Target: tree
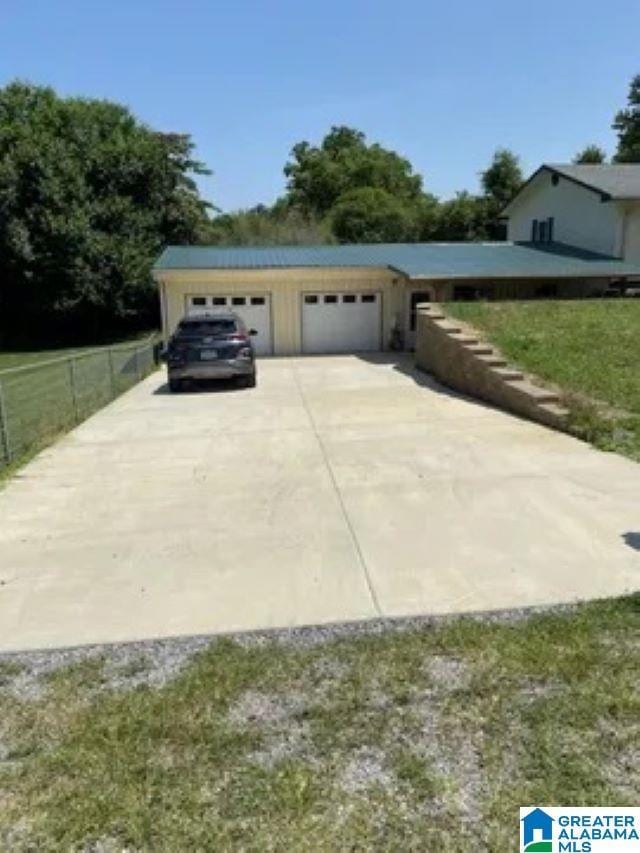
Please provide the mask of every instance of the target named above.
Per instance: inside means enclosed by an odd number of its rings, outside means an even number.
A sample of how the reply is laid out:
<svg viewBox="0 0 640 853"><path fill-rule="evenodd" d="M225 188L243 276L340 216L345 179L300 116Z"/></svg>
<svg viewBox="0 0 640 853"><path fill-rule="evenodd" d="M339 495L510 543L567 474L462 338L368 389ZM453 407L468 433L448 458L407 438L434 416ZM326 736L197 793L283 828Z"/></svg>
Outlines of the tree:
<svg viewBox="0 0 640 853"><path fill-rule="evenodd" d="M484 203L478 205L477 213L484 217L484 223L476 227L483 232L491 239L504 239L506 230L503 222L500 217L504 208L520 189L524 180L517 155L507 149L498 149L494 154L491 163L488 168L481 173L481 184L484 195Z"/></svg>
<svg viewBox="0 0 640 853"><path fill-rule="evenodd" d="M332 236L328 225L279 200L270 208L260 204L254 208L221 215L214 218L210 227L207 242L222 245L295 245L332 243Z"/></svg>
<svg viewBox="0 0 640 853"><path fill-rule="evenodd" d="M589 144L575 156L573 163L578 164L605 164L607 157L606 151L596 144Z"/></svg>
<svg viewBox="0 0 640 853"><path fill-rule="evenodd" d="M136 120L126 107L105 101L58 97L52 89L16 82L0 90L0 262L3 272L0 282L0 334L35 338L39 335L89 339L157 321L157 293L150 276L151 263L166 242L198 242L208 224L207 205L199 197L191 174L207 172L192 156L193 146L187 135L157 133Z"/></svg>
<svg viewBox="0 0 640 853"><path fill-rule="evenodd" d="M416 205L395 196L381 188L367 186L351 190L340 196L332 210L331 219L333 232L340 243L371 243L416 241L419 225Z"/></svg>
<svg viewBox="0 0 640 853"><path fill-rule="evenodd" d="M318 147L304 141L294 145L291 154L292 159L286 163L284 171L288 181L287 186L289 202L306 212L323 218L329 213L340 198L351 191L368 187L382 190L396 198L406 200L418 200L422 192L422 178L414 174L411 164L395 152L386 149L377 144L368 145L364 134L352 128L334 125Z"/></svg>
<svg viewBox="0 0 640 853"><path fill-rule="evenodd" d="M628 107L620 111L616 114L612 127L618 132L618 144L616 153L613 159L618 163L633 163L640 162L640 75L635 75L631 82L628 97Z"/></svg>
<svg viewBox="0 0 640 853"><path fill-rule="evenodd" d="M444 202L440 206L437 229L433 235L432 239L443 241L470 241L487 239L485 225L487 218L485 200L465 191L457 193L454 198Z"/></svg>

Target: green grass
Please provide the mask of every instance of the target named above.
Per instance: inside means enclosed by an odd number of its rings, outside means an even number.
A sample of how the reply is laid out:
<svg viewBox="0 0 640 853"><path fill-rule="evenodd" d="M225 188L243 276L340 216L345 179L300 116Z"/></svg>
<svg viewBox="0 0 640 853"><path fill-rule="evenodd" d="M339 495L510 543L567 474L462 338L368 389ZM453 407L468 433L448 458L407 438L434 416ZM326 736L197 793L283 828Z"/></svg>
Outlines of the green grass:
<svg viewBox="0 0 640 853"><path fill-rule="evenodd" d="M119 339L107 345L103 344L66 348L51 348L27 350L18 349L0 350L0 371L7 369L35 363L94 351L125 343L146 340L154 331L150 331Z"/></svg>
<svg viewBox="0 0 640 853"><path fill-rule="evenodd" d="M558 388L572 414L572 427L575 432L603 449L615 450L640 460L640 300L607 300L470 303L450 303L445 307L448 313L475 326L514 364Z"/></svg>
<svg viewBox="0 0 640 853"><path fill-rule="evenodd" d="M41 449L135 383L139 376L147 373L153 368L151 334L143 337L137 337L124 344L64 350L0 353L0 378L6 433L0 429L0 481L9 477L23 464Z"/></svg>
<svg viewBox="0 0 640 853"><path fill-rule="evenodd" d="M635 805L640 795L640 597L587 604L569 612L540 614L519 622L485 622L462 619L427 628L334 640L309 647L274 641L245 645L223 638L193 657L181 674L161 688L110 686L108 652L62 669L49 678L39 699L16 699L4 680L0 695L0 847L14 851L87 849L311 851L354 850L517 850L518 807L531 804Z"/></svg>

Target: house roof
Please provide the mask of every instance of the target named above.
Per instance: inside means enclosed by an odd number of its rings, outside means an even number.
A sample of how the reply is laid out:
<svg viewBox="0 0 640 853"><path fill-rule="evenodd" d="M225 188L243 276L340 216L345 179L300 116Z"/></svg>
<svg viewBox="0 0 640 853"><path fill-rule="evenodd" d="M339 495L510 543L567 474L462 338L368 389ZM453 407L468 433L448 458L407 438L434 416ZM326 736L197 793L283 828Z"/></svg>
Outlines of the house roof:
<svg viewBox="0 0 640 853"><path fill-rule="evenodd" d="M168 246L154 265L154 271L163 272L174 270L311 268L318 267L364 267L387 268L411 278L426 279L444 279L598 277L640 276L640 265L556 243L546 244L497 242L493 243L447 243L369 244L276 247Z"/></svg>
<svg viewBox="0 0 640 853"><path fill-rule="evenodd" d="M640 199L640 164L545 164L548 169L591 188L607 196L611 199Z"/></svg>
<svg viewBox="0 0 640 853"><path fill-rule="evenodd" d="M523 193L542 172L556 174L599 194L603 201L620 200L640 200L640 164L543 164L531 175L516 194L502 211L502 216L508 216L512 205L521 197Z"/></svg>

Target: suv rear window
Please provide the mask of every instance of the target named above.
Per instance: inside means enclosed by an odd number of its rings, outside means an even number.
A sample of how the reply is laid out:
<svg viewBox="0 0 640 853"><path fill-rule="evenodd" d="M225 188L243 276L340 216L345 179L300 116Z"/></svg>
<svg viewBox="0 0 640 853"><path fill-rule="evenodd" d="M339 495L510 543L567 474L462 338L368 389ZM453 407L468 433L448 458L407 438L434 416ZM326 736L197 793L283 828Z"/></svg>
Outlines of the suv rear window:
<svg viewBox="0 0 640 853"><path fill-rule="evenodd" d="M221 318L217 319L181 321L179 329L179 335L197 336L195 335L216 336L230 334L236 331L236 323L233 319Z"/></svg>

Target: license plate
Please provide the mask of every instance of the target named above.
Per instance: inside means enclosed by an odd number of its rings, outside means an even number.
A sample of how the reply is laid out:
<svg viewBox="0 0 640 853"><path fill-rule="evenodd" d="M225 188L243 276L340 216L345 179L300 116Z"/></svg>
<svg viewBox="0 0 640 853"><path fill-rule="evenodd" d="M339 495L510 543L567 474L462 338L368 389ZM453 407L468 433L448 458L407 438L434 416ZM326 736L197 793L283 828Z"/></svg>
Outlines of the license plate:
<svg viewBox="0 0 640 853"><path fill-rule="evenodd" d="M218 350L209 349L207 350L201 350L200 355L201 360L205 361L216 360L218 357Z"/></svg>

